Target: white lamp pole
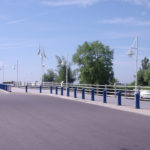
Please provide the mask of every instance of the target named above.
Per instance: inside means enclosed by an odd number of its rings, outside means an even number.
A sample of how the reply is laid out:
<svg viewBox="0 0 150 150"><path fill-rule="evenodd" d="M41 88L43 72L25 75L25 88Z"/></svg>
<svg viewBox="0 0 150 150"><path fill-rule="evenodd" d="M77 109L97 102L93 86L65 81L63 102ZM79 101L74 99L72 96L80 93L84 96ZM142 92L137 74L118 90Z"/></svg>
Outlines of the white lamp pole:
<svg viewBox="0 0 150 150"><path fill-rule="evenodd" d="M38 55L40 56L41 60L41 85L43 81L44 67L46 66L42 63L44 62L44 58L48 58L47 57L45 54L45 52L43 48L42 51L40 45L39 48Z"/></svg>
<svg viewBox="0 0 150 150"><path fill-rule="evenodd" d="M18 59L17 61L16 67L17 77L17 86L18 84Z"/></svg>
<svg viewBox="0 0 150 150"><path fill-rule="evenodd" d="M68 57L67 56L66 62L64 59L61 64L62 65L64 65L62 66L66 65L66 90L68 86L68 59L67 61Z"/></svg>
<svg viewBox="0 0 150 150"><path fill-rule="evenodd" d="M68 86L68 58L67 56L66 63L66 89Z"/></svg>
<svg viewBox="0 0 150 150"><path fill-rule="evenodd" d="M13 66L13 69L17 71L16 72L17 78L16 77L17 81L17 86L18 84L18 76L19 78L18 73L18 61L17 59L17 64Z"/></svg>
<svg viewBox="0 0 150 150"><path fill-rule="evenodd" d="M3 64L2 68L3 72L3 83L4 81L4 69L5 69Z"/></svg>
<svg viewBox="0 0 150 150"><path fill-rule="evenodd" d="M138 36L136 36L136 47L135 45L130 47L130 49L128 53L128 54L131 58L134 54L132 50L136 50L136 76L135 85L135 89L137 89L138 81L137 75L138 73ZM135 44L135 43L134 42L134 44Z"/></svg>

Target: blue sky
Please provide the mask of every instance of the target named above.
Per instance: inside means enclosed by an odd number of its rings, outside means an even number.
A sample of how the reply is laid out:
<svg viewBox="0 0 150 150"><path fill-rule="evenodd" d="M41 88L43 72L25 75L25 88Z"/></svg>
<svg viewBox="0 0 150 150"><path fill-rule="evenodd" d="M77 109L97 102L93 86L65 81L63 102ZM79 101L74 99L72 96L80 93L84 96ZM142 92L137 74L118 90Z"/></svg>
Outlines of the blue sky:
<svg viewBox="0 0 150 150"><path fill-rule="evenodd" d="M150 37L149 39L150 31L150 0L20 0L1 0L0 11L0 66L5 65L5 80L16 80L16 71L12 69L12 66L16 64L17 60L19 61L19 80L24 81L35 81L40 79L40 59L37 55L39 44L43 47L48 58L44 63L46 66L45 71L49 68L56 69L56 55L63 56L68 56L70 61L72 56L76 51L77 47L85 41L91 42L96 40L100 41L106 45L109 45L111 49L114 49L114 68L115 76L120 82L128 83L134 80L133 76L135 73L135 55L132 59L127 56L128 50L137 34L139 37L139 67L141 59L147 56L150 60ZM0 69L0 81L2 81L2 72Z"/></svg>

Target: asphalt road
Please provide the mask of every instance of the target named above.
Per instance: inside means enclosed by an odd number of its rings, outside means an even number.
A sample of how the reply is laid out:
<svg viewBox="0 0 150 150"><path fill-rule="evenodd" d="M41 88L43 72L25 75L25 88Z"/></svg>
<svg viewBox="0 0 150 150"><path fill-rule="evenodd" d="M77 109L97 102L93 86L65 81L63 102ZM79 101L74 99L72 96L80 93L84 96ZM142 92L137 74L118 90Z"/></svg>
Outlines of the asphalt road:
<svg viewBox="0 0 150 150"><path fill-rule="evenodd" d="M67 100L46 96L22 95L0 95L0 149L3 150L150 150L150 117L139 115L134 114L93 105Z"/></svg>

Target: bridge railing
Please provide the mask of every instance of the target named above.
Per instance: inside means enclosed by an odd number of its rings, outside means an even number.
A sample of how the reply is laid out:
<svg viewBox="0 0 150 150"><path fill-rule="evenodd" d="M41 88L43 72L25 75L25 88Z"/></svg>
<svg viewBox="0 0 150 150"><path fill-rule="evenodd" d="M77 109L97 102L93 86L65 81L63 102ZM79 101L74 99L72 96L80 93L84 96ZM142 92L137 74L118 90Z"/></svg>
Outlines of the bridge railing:
<svg viewBox="0 0 150 150"><path fill-rule="evenodd" d="M0 89L6 91L11 92L11 86L9 85L4 84L0 84Z"/></svg>
<svg viewBox="0 0 150 150"><path fill-rule="evenodd" d="M82 93L82 89L84 89L86 94L90 94L91 93L91 89L94 89L94 94L100 96L104 95L103 94L103 91L106 90L107 92L107 96L110 97L117 97L117 93L120 91L122 93L122 97L124 97L128 99L134 99L135 97L136 92L140 92L140 90L150 90L150 87L143 86L139 86L135 87L136 86L122 85L116 85L118 84L110 85L103 85L85 84L72 84L68 83L67 86L65 83L61 85L61 83L49 82L43 82L42 84L39 82L25 82L21 84L20 83L19 87L25 87L27 84L28 88L35 89L39 88L41 85L43 90L47 90L52 86L53 88L58 87L58 91L63 85L63 88L65 91L68 86L70 89L70 91L74 91L74 87L75 88L78 90L76 91ZM150 100L150 99L146 99L146 100ZM142 100L144 100L143 98Z"/></svg>

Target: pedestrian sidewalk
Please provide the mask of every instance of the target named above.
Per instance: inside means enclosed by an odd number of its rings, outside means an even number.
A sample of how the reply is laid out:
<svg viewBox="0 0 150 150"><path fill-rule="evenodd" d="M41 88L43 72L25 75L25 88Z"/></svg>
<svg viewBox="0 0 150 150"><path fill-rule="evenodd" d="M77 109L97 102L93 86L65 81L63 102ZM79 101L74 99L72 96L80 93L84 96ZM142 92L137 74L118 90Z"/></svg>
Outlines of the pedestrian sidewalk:
<svg viewBox="0 0 150 150"><path fill-rule="evenodd" d="M25 88L16 88L12 87L12 93L15 94L28 94L41 95L45 95L50 96L57 97L65 99L70 100L81 102L82 102L99 106L106 107L114 109L119 110L130 112L131 112L144 115L150 116L150 101L140 101L140 109L135 109L135 102L134 100L122 98L122 106L118 106L117 103L117 97L107 97L107 102L105 105L103 102L103 97L101 96L95 96L95 101L91 101L91 96L90 94L86 94L85 96L85 100L81 99L82 96L81 93L77 93L77 98L74 98L74 94L71 90L69 97L65 95L67 95L66 91L63 92L63 96L61 96L60 90L58 90L58 94L56 95L54 90L52 95L51 93L50 95L50 90L46 89L43 89L41 94L39 89L28 89L28 93L26 93Z"/></svg>

